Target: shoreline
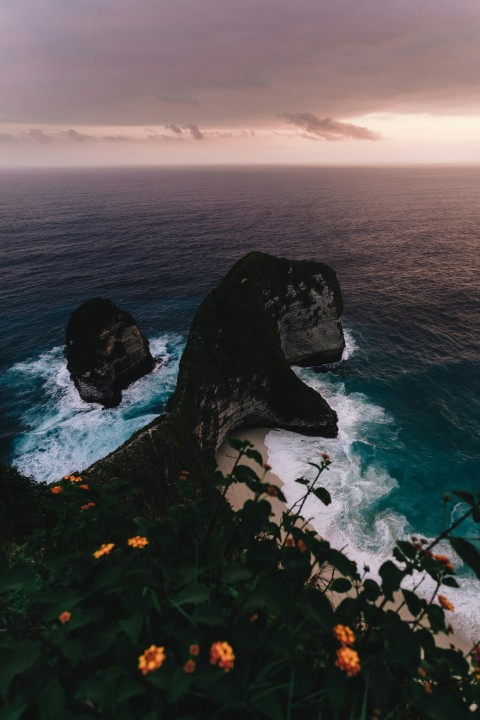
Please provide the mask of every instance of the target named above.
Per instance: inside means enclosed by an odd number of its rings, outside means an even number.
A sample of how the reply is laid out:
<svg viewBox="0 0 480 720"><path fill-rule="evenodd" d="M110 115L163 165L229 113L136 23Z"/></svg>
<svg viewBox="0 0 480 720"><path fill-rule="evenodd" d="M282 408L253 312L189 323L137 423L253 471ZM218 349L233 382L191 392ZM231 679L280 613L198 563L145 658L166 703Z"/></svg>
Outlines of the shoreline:
<svg viewBox="0 0 480 720"><path fill-rule="evenodd" d="M264 463L270 464L266 441L266 437L270 429L263 427L237 429L231 436L241 439L250 441L254 447L262 456ZM453 634L449 635L442 633L435 636L436 644L441 647L448 648L452 645L466 655L471 651L474 641L469 639L461 632L454 630ZM231 486L227 492L227 498L234 511L239 510L247 500L253 499L254 495L245 485L237 483ZM236 456L234 449L224 442L216 454L218 469L225 474L230 471ZM269 497L272 506L273 518L278 523L283 512L288 509L287 504L274 497ZM270 483L280 488L285 484L280 476L273 467L268 473L268 479ZM248 458L244 458L243 463L253 468L259 474L259 464ZM406 609L402 609L400 613L404 620L411 619ZM402 603L403 599L398 592L398 604ZM389 609L394 609L391 603L388 603Z"/></svg>

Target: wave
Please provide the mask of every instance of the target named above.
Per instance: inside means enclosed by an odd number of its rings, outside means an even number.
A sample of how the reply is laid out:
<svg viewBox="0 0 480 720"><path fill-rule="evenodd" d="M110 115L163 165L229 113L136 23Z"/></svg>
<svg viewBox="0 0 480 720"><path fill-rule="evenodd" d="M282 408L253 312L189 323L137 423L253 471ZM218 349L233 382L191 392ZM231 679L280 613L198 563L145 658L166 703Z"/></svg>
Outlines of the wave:
<svg viewBox="0 0 480 720"><path fill-rule="evenodd" d="M388 473L385 460L390 450L400 445L394 418L381 407L373 403L362 393L348 391L347 383L336 374L338 363L326 373L318 374L310 369L294 369L299 377L323 396L338 414L338 437L334 439L312 438L281 430L272 430L267 434L266 443L270 465L283 482L288 505L292 506L303 494L303 487L294 480L304 475L311 478L314 472L308 462L319 462L321 452L328 452L333 462L320 482L331 492L332 502L327 508L314 496L310 497L304 507L303 513L320 535L329 541L333 547L344 550L350 558L356 561L360 571L367 566L369 576L379 580L378 571L382 563L390 557L396 541L418 534L402 513L395 510L393 500L389 507L385 499L398 485L397 480ZM459 578L461 585L459 589L448 588L448 596L456 607L455 615L446 618L463 637L480 639L480 608L478 604L479 581L468 576ZM435 586L434 581L427 577L418 592L427 598L431 597ZM358 347L352 334L346 331L348 353L344 355L344 359L351 357ZM462 565L447 543L438 550L452 556L462 575ZM381 499L384 510L376 511L375 507ZM412 587L417 578L413 577L405 587Z"/></svg>
<svg viewBox="0 0 480 720"><path fill-rule="evenodd" d="M133 384L123 392L123 400L119 407L106 411L100 405L86 403L81 399L70 378L63 354L63 347L56 347L40 355L37 359L16 364L9 371L9 382L14 383L20 399L22 434L15 439L12 462L23 474L51 483L67 473L86 468L92 463L111 452L136 432L163 412L167 400L175 388L179 361L185 342L183 336L166 332L150 341L151 354L160 362L153 371Z"/></svg>

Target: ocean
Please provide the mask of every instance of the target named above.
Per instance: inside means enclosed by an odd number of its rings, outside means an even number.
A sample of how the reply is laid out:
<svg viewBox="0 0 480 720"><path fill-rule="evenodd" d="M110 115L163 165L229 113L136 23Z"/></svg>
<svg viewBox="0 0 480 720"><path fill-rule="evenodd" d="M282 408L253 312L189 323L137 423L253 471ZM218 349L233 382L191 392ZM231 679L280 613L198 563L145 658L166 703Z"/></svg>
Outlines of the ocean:
<svg viewBox="0 0 480 720"><path fill-rule="evenodd" d="M107 454L162 411L175 385L178 364L191 321L201 301L237 259L253 249L289 257L320 259L335 268L344 296L347 349L343 361L320 370L298 369L299 376L322 393L340 415L338 439L308 438L274 429L266 436L271 465L285 481L287 498L293 500L299 487L294 481L326 449L334 461L323 482L334 498L328 509L314 499L306 511L319 531L374 573L397 539L414 534L432 538L442 528L442 494L459 488L479 492L480 422L480 299L479 288L480 168L280 168L43 170L0 171L0 329L0 458L39 480L52 481ZM99 296L110 298L133 314L162 364L127 390L121 407L108 411L82 403L67 374L63 354L64 334L69 315L83 300ZM480 638L479 582L460 567L463 588L447 592L457 609L451 621ZM456 518L464 506L452 497L445 521Z"/></svg>

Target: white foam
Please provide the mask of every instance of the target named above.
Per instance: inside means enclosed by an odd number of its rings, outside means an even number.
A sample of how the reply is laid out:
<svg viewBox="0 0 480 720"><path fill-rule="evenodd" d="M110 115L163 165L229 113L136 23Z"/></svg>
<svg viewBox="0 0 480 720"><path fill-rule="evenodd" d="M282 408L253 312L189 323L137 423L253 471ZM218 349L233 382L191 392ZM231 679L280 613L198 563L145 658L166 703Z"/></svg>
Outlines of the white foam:
<svg viewBox="0 0 480 720"><path fill-rule="evenodd" d="M161 413L167 397L174 389L178 372L178 363L185 340L177 334L165 334L152 340L150 346L152 355L161 362L150 374L140 379L123 392L123 400L119 407L106 411L99 405L88 404L82 401L69 376L61 346L46 352L33 361L16 364L10 372L14 374L17 387L23 387L28 401L28 388L41 386L41 397L29 403L21 418L25 432L15 441L13 462L21 472L37 479L52 482L69 472L83 469L113 450Z"/></svg>
<svg viewBox="0 0 480 720"><path fill-rule="evenodd" d="M320 452L328 452L333 463L318 482L331 492L332 502L327 508L315 497L311 495L302 511L321 536L327 539L333 547L344 550L350 558L356 561L360 570L366 565L370 568L370 576L378 580L379 567L391 554L396 541L416 534L404 515L391 509L377 513L375 517L369 517L369 507L397 487L397 482L382 465L375 450L398 446L399 441L393 420L384 409L373 403L363 394L347 391L346 383L335 376L335 366L330 373L317 374L307 369L294 369L301 379L319 392L337 412L339 432L336 439L312 438L281 430L272 430L267 434L266 441L270 465L284 482L284 492L290 507L304 494L304 488L294 480L304 475L313 480L316 471L307 462L319 463ZM472 578L461 578L459 590L448 588L446 593L456 607L456 613L446 619L465 637L480 639L480 608L478 602L479 582ZM428 598L432 596L435 582L427 577L418 592ZM347 330L347 347L351 350L344 357L349 357L358 348L353 337ZM448 544L443 549L443 553L453 556ZM457 558L456 566L460 567L462 562Z"/></svg>

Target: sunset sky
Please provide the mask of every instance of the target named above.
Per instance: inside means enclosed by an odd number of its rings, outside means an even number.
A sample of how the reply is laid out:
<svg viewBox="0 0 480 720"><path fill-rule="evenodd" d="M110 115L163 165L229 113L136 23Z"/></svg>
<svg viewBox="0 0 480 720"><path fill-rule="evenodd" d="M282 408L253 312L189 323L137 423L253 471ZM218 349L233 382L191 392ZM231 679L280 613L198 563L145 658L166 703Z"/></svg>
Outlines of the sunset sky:
<svg viewBox="0 0 480 720"><path fill-rule="evenodd" d="M0 0L0 166L154 165L161 164L331 164L480 163L480 0L229 0Z"/></svg>

